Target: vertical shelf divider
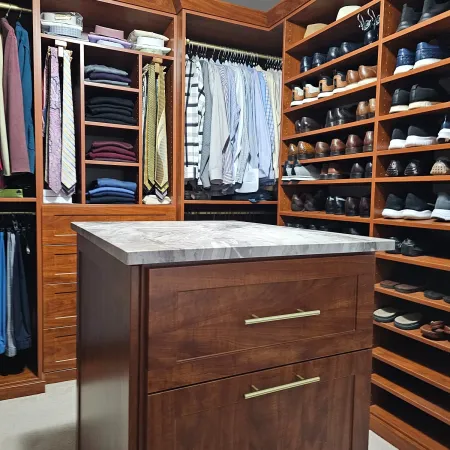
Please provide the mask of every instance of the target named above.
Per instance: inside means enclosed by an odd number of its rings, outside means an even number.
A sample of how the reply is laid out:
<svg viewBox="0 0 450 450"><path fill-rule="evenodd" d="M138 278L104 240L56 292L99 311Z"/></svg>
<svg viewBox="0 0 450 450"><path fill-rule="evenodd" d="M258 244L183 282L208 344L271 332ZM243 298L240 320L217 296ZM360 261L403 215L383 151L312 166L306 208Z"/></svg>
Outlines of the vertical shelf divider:
<svg viewBox="0 0 450 450"><path fill-rule="evenodd" d="M86 142L85 135L86 137L85 114L85 89L84 78L85 56L85 48L83 44L80 44L80 125L79 141L80 149L80 167L81 181L80 179L81 187L81 204L86 204L86 156Z"/></svg>
<svg viewBox="0 0 450 450"><path fill-rule="evenodd" d="M142 107L143 103L142 94L143 90L142 83L142 76L143 66L142 55L138 55L138 82L139 86L138 103L139 106L138 111L139 116L138 119L139 129L138 134L138 156L137 160L139 164L137 185L138 191L138 204L141 205L142 204L144 183L143 182L143 168L144 164L143 149L143 135L144 125L142 118Z"/></svg>

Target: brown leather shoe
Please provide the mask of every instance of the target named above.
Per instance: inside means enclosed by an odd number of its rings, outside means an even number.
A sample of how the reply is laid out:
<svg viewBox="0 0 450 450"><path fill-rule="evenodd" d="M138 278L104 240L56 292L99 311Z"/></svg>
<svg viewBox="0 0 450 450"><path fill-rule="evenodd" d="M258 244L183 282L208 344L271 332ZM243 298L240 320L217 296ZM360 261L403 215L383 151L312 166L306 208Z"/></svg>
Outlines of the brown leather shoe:
<svg viewBox="0 0 450 450"><path fill-rule="evenodd" d="M311 102L317 100L320 92L320 88L308 83L308 84L305 85L304 90L304 102L302 103L306 103Z"/></svg>
<svg viewBox="0 0 450 450"><path fill-rule="evenodd" d="M375 117L376 105L376 100L377 99L373 98L369 100L369 112L368 117L371 118Z"/></svg>
<svg viewBox="0 0 450 450"><path fill-rule="evenodd" d="M363 150L363 142L359 136L352 134L348 136L348 137L345 150L345 154L352 154L361 153Z"/></svg>
<svg viewBox="0 0 450 450"><path fill-rule="evenodd" d="M288 154L288 161L294 163L297 161L298 153L298 146L294 145L296 144L291 144L289 145Z"/></svg>
<svg viewBox="0 0 450 450"><path fill-rule="evenodd" d="M331 143L330 150L330 155L333 156L339 156L344 154L345 152L345 144L342 140L338 139L333 139Z"/></svg>
<svg viewBox="0 0 450 450"><path fill-rule="evenodd" d="M363 152L372 152L373 150L374 135L374 131L367 131L365 135L364 141L363 144Z"/></svg>
<svg viewBox="0 0 450 450"><path fill-rule="evenodd" d="M339 179L348 178L348 174L344 173L338 166L337 163L330 163L330 165L328 169L327 178L327 179L334 180Z"/></svg>
<svg viewBox="0 0 450 450"><path fill-rule="evenodd" d="M369 111L369 103L366 101L360 101L357 107L356 114L356 121L358 121L368 119Z"/></svg>
<svg viewBox="0 0 450 450"><path fill-rule="evenodd" d="M315 150L315 157L317 158L321 158L330 156L330 146L325 142L320 141L316 143Z"/></svg>
<svg viewBox="0 0 450 450"><path fill-rule="evenodd" d="M328 163L322 165L320 176L320 180L324 180L328 179L328 175L329 165Z"/></svg>
<svg viewBox="0 0 450 450"><path fill-rule="evenodd" d="M292 107L301 105L303 103L304 99L304 91L301 87L295 86L293 88L293 94L292 101L290 106Z"/></svg>
<svg viewBox="0 0 450 450"><path fill-rule="evenodd" d="M315 157L315 150L313 146L307 142L301 141L299 141L298 146L298 159L300 160L311 159Z"/></svg>
<svg viewBox="0 0 450 450"><path fill-rule="evenodd" d="M358 71L360 80L358 83L359 86L371 83L377 80L377 66L368 66L360 65Z"/></svg>
<svg viewBox="0 0 450 450"><path fill-rule="evenodd" d="M319 86L320 92L318 96L319 98L323 98L328 97L334 94L334 86L333 79L330 77L326 76L322 76L319 82Z"/></svg>
<svg viewBox="0 0 450 450"><path fill-rule="evenodd" d="M346 73L341 71L337 71L333 78L334 89L334 93L343 92L346 88L348 84L346 77Z"/></svg>
<svg viewBox="0 0 450 450"><path fill-rule="evenodd" d="M347 76L346 76L348 84L345 90L350 90L358 86L359 80L360 82L359 71L349 70L347 72Z"/></svg>

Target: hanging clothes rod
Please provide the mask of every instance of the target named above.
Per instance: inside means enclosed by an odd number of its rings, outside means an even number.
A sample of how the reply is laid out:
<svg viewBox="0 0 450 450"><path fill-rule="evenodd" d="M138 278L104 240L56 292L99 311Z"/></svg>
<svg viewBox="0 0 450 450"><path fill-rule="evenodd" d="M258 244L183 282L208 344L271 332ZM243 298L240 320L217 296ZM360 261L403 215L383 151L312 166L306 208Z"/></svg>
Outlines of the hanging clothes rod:
<svg viewBox="0 0 450 450"><path fill-rule="evenodd" d="M18 11L23 12L32 13L32 10L27 8L25 8L15 5L11 3L0 2L0 9L7 9L9 13L9 11Z"/></svg>
<svg viewBox="0 0 450 450"><path fill-rule="evenodd" d="M268 59L278 61L282 61L282 58L274 56L256 53L227 47L214 45L191 40L186 38L186 44L192 45L197 47L201 47L209 49L222 51L226 51L243 55L253 56L262 59Z"/></svg>
<svg viewBox="0 0 450 450"><path fill-rule="evenodd" d="M0 216L5 215L30 215L34 216L37 214L34 212L16 211L17 212L9 211L0 211Z"/></svg>

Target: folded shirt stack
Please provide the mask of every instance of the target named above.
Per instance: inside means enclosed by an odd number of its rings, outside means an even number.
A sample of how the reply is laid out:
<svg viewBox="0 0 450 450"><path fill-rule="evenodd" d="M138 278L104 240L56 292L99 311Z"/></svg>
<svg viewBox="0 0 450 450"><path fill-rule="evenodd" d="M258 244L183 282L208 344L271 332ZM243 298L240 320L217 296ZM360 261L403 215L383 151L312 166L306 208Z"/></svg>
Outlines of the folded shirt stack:
<svg viewBox="0 0 450 450"><path fill-rule="evenodd" d="M134 49L144 52L157 54L162 55L168 54L171 50L171 48L165 47L165 43L169 40L166 36L151 32L140 30L133 30L128 37L128 41Z"/></svg>
<svg viewBox="0 0 450 450"><path fill-rule="evenodd" d="M40 17L41 27L41 32L49 34L67 36L77 38L81 38L83 29L83 18L80 14L73 12L43 12Z"/></svg>
<svg viewBox="0 0 450 450"><path fill-rule="evenodd" d="M94 33L89 33L88 37L89 41L94 43L103 45L108 46L120 48L126 48L128 49L132 47L131 43L124 39L124 33L122 30L118 30L96 25Z"/></svg>
<svg viewBox="0 0 450 450"><path fill-rule="evenodd" d="M86 120L89 121L110 123L126 125L136 125L137 121L133 116L134 106L134 102L131 100L118 97L93 97L86 102Z"/></svg>
<svg viewBox="0 0 450 450"><path fill-rule="evenodd" d="M115 141L94 141L92 144L90 149L86 156L90 159L95 160L107 161L136 162L137 160L136 154L133 150L133 145L125 142Z"/></svg>
<svg viewBox="0 0 450 450"><path fill-rule="evenodd" d="M130 86L131 80L128 76L128 72L108 66L94 64L92 65L85 66L84 73L85 71L85 81L91 81L97 83L109 84L113 85L126 86Z"/></svg>
<svg viewBox="0 0 450 450"><path fill-rule="evenodd" d="M134 182L123 181L107 178L98 178L93 184L93 188L86 193L86 202L89 204L132 204L136 203L136 196L137 184Z"/></svg>

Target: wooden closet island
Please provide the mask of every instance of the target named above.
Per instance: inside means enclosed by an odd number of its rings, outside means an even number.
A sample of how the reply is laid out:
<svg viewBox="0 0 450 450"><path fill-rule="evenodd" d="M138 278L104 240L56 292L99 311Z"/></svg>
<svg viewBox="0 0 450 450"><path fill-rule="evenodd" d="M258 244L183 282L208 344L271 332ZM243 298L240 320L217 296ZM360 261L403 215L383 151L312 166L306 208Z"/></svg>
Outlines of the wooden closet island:
<svg viewBox="0 0 450 450"><path fill-rule="evenodd" d="M78 450L366 450L368 445L375 251L393 250L395 244L389 240L237 222L143 222L73 223L72 227L78 234Z"/></svg>

